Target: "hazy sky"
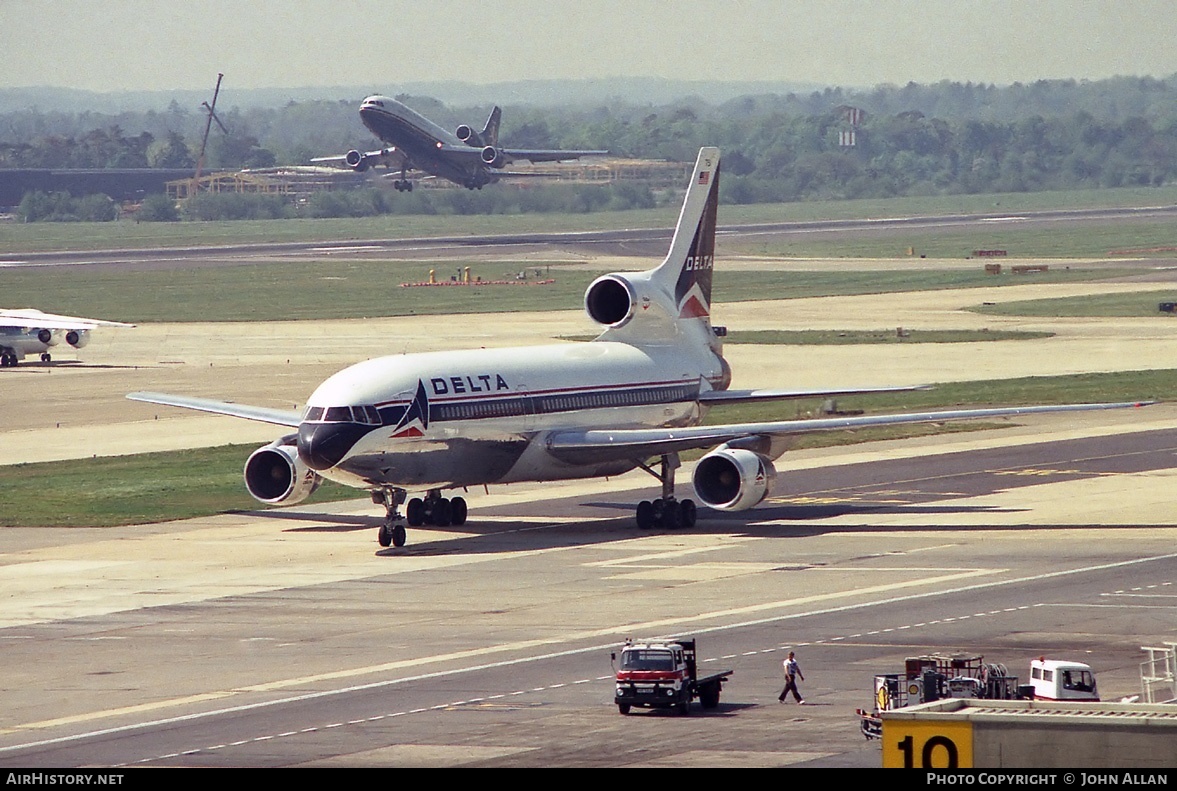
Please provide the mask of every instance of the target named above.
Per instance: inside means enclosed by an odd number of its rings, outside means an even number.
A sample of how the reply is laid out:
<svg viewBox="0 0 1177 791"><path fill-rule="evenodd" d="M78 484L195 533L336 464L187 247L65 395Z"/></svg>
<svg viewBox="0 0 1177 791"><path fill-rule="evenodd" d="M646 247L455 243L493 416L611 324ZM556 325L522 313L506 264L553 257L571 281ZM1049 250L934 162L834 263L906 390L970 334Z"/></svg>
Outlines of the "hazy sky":
<svg viewBox="0 0 1177 791"><path fill-rule="evenodd" d="M482 83L524 79L652 76L698 80L772 80L854 86L951 80L1004 84L1046 78L1101 78L1120 74L1166 76L1177 73L1177 0L578 0L109 0L0 0L0 87L50 85L103 91L210 88L218 71L235 87L367 86L391 94L405 81L453 80Z"/></svg>

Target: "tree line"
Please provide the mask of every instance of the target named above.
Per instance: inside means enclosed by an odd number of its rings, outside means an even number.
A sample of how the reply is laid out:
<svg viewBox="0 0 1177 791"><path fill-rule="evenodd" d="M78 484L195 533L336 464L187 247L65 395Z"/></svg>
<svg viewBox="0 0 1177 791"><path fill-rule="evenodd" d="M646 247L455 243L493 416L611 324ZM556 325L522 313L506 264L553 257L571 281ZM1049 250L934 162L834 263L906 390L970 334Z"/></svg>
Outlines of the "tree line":
<svg viewBox="0 0 1177 791"><path fill-rule="evenodd" d="M620 102L594 106L506 107L501 138L508 146L607 149L616 156L691 161L701 145L717 145L725 152L723 200L736 203L1159 185L1177 178L1177 76L1173 79L1123 78L1095 81L1057 80L1007 86L944 82L930 85L882 86L860 91L838 88L804 94L748 96L717 104L690 99L659 107ZM0 114L0 167L194 167L205 116L174 104L165 111L114 115L25 112ZM379 145L358 121L358 101L290 102L282 107L233 108L220 117L231 133L214 132L208 145L207 167L234 168L306 163L314 156ZM340 214L399 211L454 213L532 211L528 197L503 195L536 191L490 189L479 193L382 195L380 190L318 198L305 211ZM603 188L588 186L542 196L578 210L642 205L653 196L616 190L602 198L585 196ZM397 97L442 125L479 124L489 108L450 108L426 97Z"/></svg>

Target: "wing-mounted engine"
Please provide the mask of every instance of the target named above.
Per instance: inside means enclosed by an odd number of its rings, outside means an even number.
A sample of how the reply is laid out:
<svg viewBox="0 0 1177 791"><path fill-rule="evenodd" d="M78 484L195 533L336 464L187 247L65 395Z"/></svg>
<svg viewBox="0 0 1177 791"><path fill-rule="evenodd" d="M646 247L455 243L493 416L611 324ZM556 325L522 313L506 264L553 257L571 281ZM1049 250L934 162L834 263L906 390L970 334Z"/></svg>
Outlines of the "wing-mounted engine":
<svg viewBox="0 0 1177 791"><path fill-rule="evenodd" d="M356 149L348 151L344 156L344 163L349 167L357 172L365 172L371 164L368 157Z"/></svg>
<svg viewBox="0 0 1177 791"><path fill-rule="evenodd" d="M90 340L90 329L77 329L75 330L69 330L64 337L69 345L75 348L80 349L86 346Z"/></svg>
<svg viewBox="0 0 1177 791"><path fill-rule="evenodd" d="M481 154L482 161L486 166L497 169L505 166L509 160L501 149L488 145L483 148Z"/></svg>
<svg viewBox="0 0 1177 791"><path fill-rule="evenodd" d="M244 468L244 480L249 494L263 503L292 505L303 501L315 491L321 482L320 476L304 464L299 457L294 437L281 439L257 450L248 458Z"/></svg>
<svg viewBox="0 0 1177 791"><path fill-rule="evenodd" d="M752 451L723 446L704 456L696 465L692 478L694 488L699 500L712 508L725 511L742 511L753 507L762 501L769 493L776 474L772 461L767 457Z"/></svg>
<svg viewBox="0 0 1177 791"><path fill-rule="evenodd" d="M43 344L51 345L55 342L54 339L55 337L51 330L45 329L40 329L35 331L35 335L38 341Z"/></svg>

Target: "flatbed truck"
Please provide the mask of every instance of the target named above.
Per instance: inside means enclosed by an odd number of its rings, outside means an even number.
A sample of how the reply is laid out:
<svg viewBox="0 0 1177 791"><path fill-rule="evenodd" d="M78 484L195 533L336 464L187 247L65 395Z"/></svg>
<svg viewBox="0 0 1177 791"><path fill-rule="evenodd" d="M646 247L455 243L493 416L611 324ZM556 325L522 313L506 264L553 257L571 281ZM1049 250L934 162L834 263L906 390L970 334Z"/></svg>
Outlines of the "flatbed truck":
<svg viewBox="0 0 1177 791"><path fill-rule="evenodd" d="M732 676L733 670L722 670L703 676L698 675L695 639L658 640L628 641L621 649L619 659L617 651L612 654L615 670L615 702L621 715L629 714L632 708L672 708L682 715L689 714L692 702L697 698L704 709L714 709L718 707L723 684Z"/></svg>

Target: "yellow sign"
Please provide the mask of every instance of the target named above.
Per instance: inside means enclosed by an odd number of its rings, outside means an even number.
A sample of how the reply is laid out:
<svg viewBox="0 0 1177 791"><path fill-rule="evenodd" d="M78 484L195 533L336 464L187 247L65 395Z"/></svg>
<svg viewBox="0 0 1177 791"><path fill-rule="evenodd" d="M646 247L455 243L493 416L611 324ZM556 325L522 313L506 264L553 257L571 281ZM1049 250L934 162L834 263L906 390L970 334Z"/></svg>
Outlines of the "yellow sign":
<svg viewBox="0 0 1177 791"><path fill-rule="evenodd" d="M943 769L973 768L973 742L972 723L965 721L891 720L884 718L882 726L882 759L884 768Z"/></svg>

